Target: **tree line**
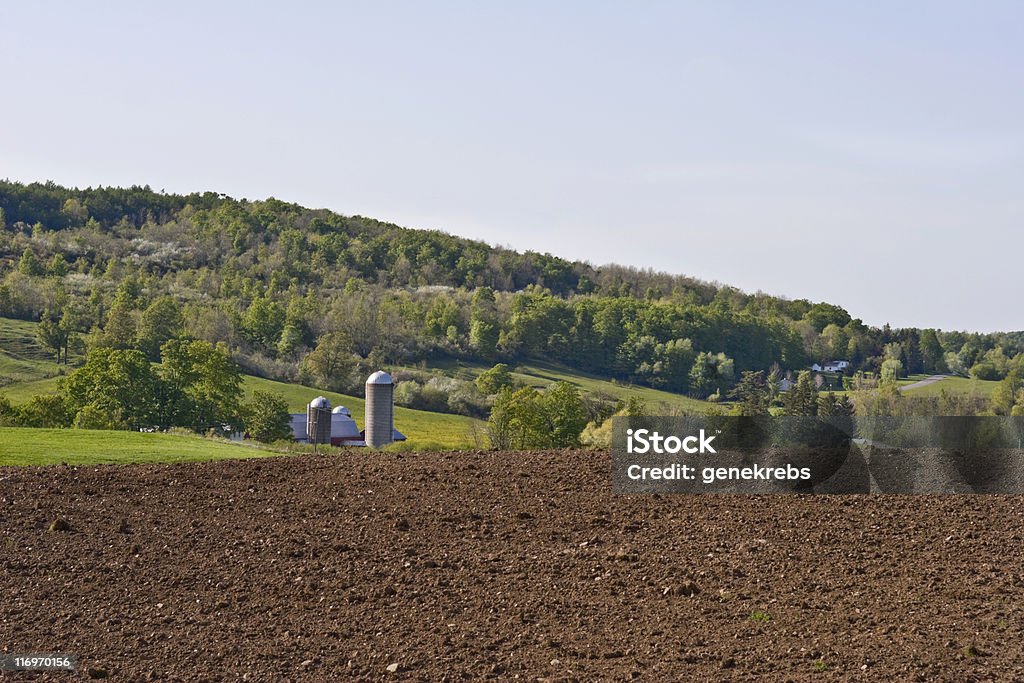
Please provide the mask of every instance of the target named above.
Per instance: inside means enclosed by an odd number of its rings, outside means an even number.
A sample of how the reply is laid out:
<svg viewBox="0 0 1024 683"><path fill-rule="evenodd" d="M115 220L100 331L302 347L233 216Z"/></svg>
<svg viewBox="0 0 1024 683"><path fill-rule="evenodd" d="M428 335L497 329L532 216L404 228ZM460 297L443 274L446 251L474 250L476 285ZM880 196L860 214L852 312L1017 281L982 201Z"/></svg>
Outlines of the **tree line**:
<svg viewBox="0 0 1024 683"><path fill-rule="evenodd" d="M799 371L812 363L841 358L851 362L850 374L865 370L878 377L935 371L996 380L1019 376L1024 362L1024 335L869 327L838 305L747 293L685 277L616 266L597 267L544 254L513 251L435 231L414 230L367 218L305 208L278 200L246 201L210 192L173 196L144 187L71 189L56 185L0 182L0 316L40 321L40 340L60 363L94 349L133 350L156 362L168 340L196 340L223 345L245 372L352 393L362 392L361 378L369 368L455 358L492 364L536 357L602 376L713 400L727 400L748 372ZM488 406L470 394L444 403L448 410L477 415ZM422 377L419 393L410 388L409 402L441 403Z"/></svg>

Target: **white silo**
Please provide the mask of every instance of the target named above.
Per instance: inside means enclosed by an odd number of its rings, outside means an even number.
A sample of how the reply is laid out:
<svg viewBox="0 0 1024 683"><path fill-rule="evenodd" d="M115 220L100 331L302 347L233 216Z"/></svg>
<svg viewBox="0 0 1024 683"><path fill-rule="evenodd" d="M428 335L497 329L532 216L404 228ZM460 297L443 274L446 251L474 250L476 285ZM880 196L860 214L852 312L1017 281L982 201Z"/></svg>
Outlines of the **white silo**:
<svg viewBox="0 0 1024 683"><path fill-rule="evenodd" d="M318 396L309 403L307 409L307 431L309 443L316 444L331 444L331 423L332 417L330 401L326 397Z"/></svg>
<svg viewBox="0 0 1024 683"><path fill-rule="evenodd" d="M394 384L390 375L383 371L376 371L368 377L365 384L366 402L366 408L365 443L372 448L377 448L391 443L394 439L394 410L393 398Z"/></svg>

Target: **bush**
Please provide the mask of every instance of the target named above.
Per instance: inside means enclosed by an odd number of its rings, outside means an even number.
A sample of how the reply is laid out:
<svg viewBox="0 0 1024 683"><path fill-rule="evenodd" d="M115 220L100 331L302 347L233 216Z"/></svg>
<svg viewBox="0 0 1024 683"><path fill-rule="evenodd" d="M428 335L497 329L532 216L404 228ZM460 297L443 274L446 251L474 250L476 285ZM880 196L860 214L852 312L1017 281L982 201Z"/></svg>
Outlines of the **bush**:
<svg viewBox="0 0 1024 683"><path fill-rule="evenodd" d="M582 397L584 404L588 420L599 425L616 412L621 407L620 402L615 399L615 397L605 392L596 391Z"/></svg>
<svg viewBox="0 0 1024 683"><path fill-rule="evenodd" d="M76 415L74 421L75 428L80 429L115 430L127 429L127 425L121 416L120 412L115 412L94 404L86 404Z"/></svg>
<svg viewBox="0 0 1024 683"><path fill-rule="evenodd" d="M394 389L393 397L396 404L402 406L412 408L418 404L422 389L422 385L414 380L404 380L398 382Z"/></svg>
<svg viewBox="0 0 1024 683"><path fill-rule="evenodd" d="M501 390L494 404L488 424L488 433L492 447L500 449L530 449L571 447L580 445L580 436L587 423L585 407L576 387L566 382L560 382L550 386L542 393L531 387L526 387L514 392L508 387Z"/></svg>
<svg viewBox="0 0 1024 683"><path fill-rule="evenodd" d="M451 413L473 417L485 417L488 413L489 407L486 398L479 393L471 383L461 383L459 387L452 390L448 396L448 408Z"/></svg>
<svg viewBox="0 0 1024 683"><path fill-rule="evenodd" d="M474 417L486 417L489 407L486 398L479 393L473 383L446 377L431 376L426 373L416 373L404 372L400 374L404 379L396 384L394 396L396 404L415 409L436 412L459 414ZM415 378L425 378L424 383Z"/></svg>
<svg viewBox="0 0 1024 683"><path fill-rule="evenodd" d="M4 395L0 395L0 427L5 426L15 426L18 421L18 417L17 410L13 407L8 398Z"/></svg>
<svg viewBox="0 0 1024 683"><path fill-rule="evenodd" d="M295 382L299 377L299 366L294 362L272 358L262 353L257 352L248 355L240 354L234 358L245 373L286 382Z"/></svg>
<svg viewBox="0 0 1024 683"><path fill-rule="evenodd" d="M64 400L58 395L44 395L34 397L18 410L18 424L25 427L46 428L67 427L71 421Z"/></svg>
<svg viewBox="0 0 1024 683"><path fill-rule="evenodd" d="M243 410L245 417L246 430L252 438L265 443L270 443L281 440L289 440L293 437L290 423L291 419L286 400L279 394L255 390L250 401L244 405Z"/></svg>
<svg viewBox="0 0 1024 683"><path fill-rule="evenodd" d="M498 363L488 370L481 373L476 380L476 386L482 392L489 395L496 394L503 388L514 386L514 381L509 366L503 363Z"/></svg>
<svg viewBox="0 0 1024 683"><path fill-rule="evenodd" d="M969 373L970 377L979 380L993 381L1001 379L1001 375L997 368L992 363L986 362L982 362L974 365L970 368Z"/></svg>

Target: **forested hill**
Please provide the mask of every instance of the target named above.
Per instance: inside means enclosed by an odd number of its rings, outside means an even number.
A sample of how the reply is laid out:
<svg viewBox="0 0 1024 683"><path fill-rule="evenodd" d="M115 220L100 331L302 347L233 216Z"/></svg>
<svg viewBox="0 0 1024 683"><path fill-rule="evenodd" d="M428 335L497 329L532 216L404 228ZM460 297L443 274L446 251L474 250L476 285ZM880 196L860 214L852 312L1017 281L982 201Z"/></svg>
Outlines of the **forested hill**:
<svg viewBox="0 0 1024 683"><path fill-rule="evenodd" d="M147 187L71 189L52 184L0 183L0 316L44 321L54 344L140 348L155 357L166 340L183 336L227 343L234 355L251 371L285 380L307 374L320 385L346 389L348 369L361 362L401 364L451 357L488 361L534 357L560 362L597 374L702 397L726 394L743 370L796 369L829 359L849 359L853 369L878 370L885 360L898 362L901 372L953 372L997 379L1024 363L1024 334L989 335L910 329L871 329L837 305L751 294L686 277L617 266L594 267L544 254L514 251L435 231L408 229L377 220L306 208L274 199L247 202L211 192L177 195L155 192Z"/></svg>
<svg viewBox="0 0 1024 683"><path fill-rule="evenodd" d="M251 202L212 192L177 195L154 192L149 187L69 189L51 183L26 185L0 181L0 203L8 228L29 232L37 224L47 231L71 231L78 239L82 228L127 240L155 238L161 245L173 245L174 257L140 253L150 269L178 270L230 264L249 255L260 261L264 254L283 257L288 267L287 276L300 285L328 285L350 277L394 287L441 285L471 289L486 286L498 291L520 291L532 283L559 295L598 293L617 295L683 293L694 302L710 303L719 288L692 278L612 266L599 271L586 264L534 252L521 253L433 230L416 230L360 216L344 216L327 210L306 208L274 199ZM166 228L153 235L153 227ZM79 241L84 246L104 246ZM245 273L260 278L264 273Z"/></svg>

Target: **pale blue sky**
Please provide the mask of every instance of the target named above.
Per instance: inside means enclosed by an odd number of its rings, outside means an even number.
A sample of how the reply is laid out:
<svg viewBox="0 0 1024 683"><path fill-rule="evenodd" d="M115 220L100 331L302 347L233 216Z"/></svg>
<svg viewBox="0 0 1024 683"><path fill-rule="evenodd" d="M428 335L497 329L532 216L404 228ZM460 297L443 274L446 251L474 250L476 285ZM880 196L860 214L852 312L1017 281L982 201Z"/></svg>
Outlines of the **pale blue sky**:
<svg viewBox="0 0 1024 683"><path fill-rule="evenodd" d="M0 11L0 176L82 186L146 184L169 191L214 190L249 199L269 196L594 262L617 262L718 280L741 288L839 303L869 323L991 330L1023 328L1021 259L1024 243L1024 6L1018 2L708 2L695 3L255 3L7 3Z"/></svg>

